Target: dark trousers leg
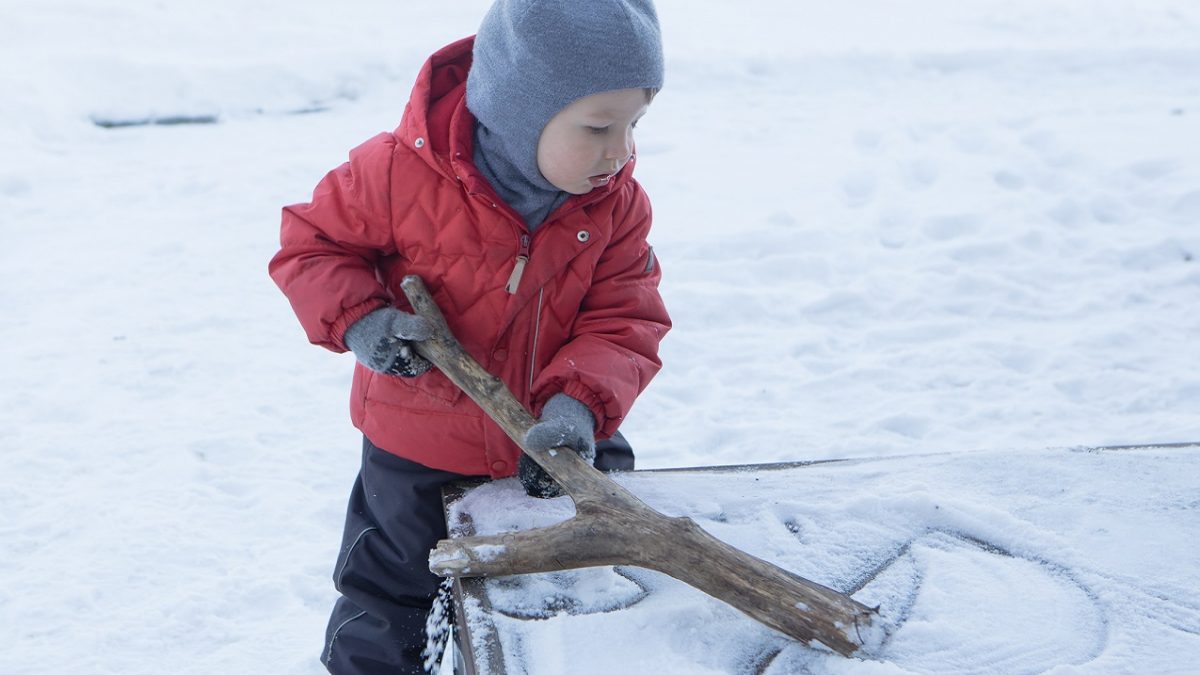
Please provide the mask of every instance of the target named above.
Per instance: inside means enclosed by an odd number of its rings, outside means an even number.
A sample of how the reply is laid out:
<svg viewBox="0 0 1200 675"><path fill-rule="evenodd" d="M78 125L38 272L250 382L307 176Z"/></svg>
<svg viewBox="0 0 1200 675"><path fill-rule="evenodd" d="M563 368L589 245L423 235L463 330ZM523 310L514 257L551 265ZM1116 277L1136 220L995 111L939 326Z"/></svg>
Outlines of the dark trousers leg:
<svg viewBox="0 0 1200 675"><path fill-rule="evenodd" d="M342 596L337 600L329 621L321 661L333 675L392 675L424 673L422 652L426 643L425 622L441 580L428 571L428 554L438 540L447 537L441 501L442 485L465 477L458 474L432 469L381 450L364 437L362 466L350 497L342 545L334 572L334 582ZM633 449L619 432L610 439L598 443L596 465L603 471L634 469Z"/></svg>
<svg viewBox="0 0 1200 675"><path fill-rule="evenodd" d="M621 432L617 430L611 438L596 443L596 459L594 464L600 471L634 471L634 456L632 448Z"/></svg>
<svg viewBox="0 0 1200 675"><path fill-rule="evenodd" d="M322 662L334 675L389 675L425 672L421 653L425 646L425 621L441 580L428 571L428 553L438 540L447 537L440 497L443 484L464 477L457 474L432 469L380 450L364 438L362 467L351 494L342 546L334 572L335 585L342 595L335 604L327 630Z"/></svg>

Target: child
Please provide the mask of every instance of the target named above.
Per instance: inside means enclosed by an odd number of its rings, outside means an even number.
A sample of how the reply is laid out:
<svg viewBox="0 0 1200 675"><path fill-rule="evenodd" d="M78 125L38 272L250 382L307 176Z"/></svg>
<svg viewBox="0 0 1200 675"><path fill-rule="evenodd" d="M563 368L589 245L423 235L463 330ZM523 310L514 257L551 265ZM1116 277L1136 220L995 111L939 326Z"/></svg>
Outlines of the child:
<svg viewBox="0 0 1200 675"><path fill-rule="evenodd" d="M422 69L399 127L352 150L349 161L323 178L309 203L284 208L280 250L270 263L270 274L289 299L311 342L357 356L351 403L352 421L365 434L362 467L353 490L334 581L341 594L332 614L321 659L332 673L420 673L425 620L440 581L427 568L428 551L446 534L439 497L442 484L467 476L506 477L518 473L530 494L554 494L547 477L476 405L410 347L430 335L428 322L412 313L398 284L406 274L421 275L461 344L533 411L538 421L524 440L537 448L569 446L590 459L602 438L595 464L601 469L632 468L632 452L614 436L636 397L661 367L656 351L671 323L657 290L661 272L646 239L652 221L648 199L633 177L633 128L664 81L659 26L651 0L497 0L475 35L435 52Z"/></svg>

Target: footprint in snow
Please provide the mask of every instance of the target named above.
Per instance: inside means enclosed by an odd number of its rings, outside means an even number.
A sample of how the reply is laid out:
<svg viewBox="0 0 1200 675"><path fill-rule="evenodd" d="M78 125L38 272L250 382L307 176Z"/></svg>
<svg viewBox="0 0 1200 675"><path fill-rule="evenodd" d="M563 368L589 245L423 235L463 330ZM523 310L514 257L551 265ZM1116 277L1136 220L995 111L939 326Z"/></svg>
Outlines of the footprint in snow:
<svg viewBox="0 0 1200 675"><path fill-rule="evenodd" d="M928 159L913 159L905 162L901 169L901 176L904 183L911 190L924 189L934 184L940 176L940 169L937 163Z"/></svg>
<svg viewBox="0 0 1200 675"><path fill-rule="evenodd" d="M993 180L998 186L1007 190L1015 191L1023 189L1026 185L1027 181L1020 175L1014 172L1005 170L998 170L993 175Z"/></svg>
<svg viewBox="0 0 1200 675"><path fill-rule="evenodd" d="M1140 161L1132 164L1127 167L1129 173L1138 178L1145 181L1154 181L1172 174L1176 172L1180 168L1180 164L1176 159L1157 159Z"/></svg>
<svg viewBox="0 0 1200 675"><path fill-rule="evenodd" d="M1175 220L1181 224L1200 225L1200 190L1196 190L1181 195L1175 202L1171 208L1171 213Z"/></svg>
<svg viewBox="0 0 1200 675"><path fill-rule="evenodd" d="M841 185L847 206L856 207L864 206L872 200L877 189L878 181L874 173L865 169L859 169L851 172L842 178Z"/></svg>
<svg viewBox="0 0 1200 675"><path fill-rule="evenodd" d="M979 229L981 221L980 216L970 213L962 213L937 216L926 219L921 229L923 234L931 240L940 241L949 240L974 233Z"/></svg>

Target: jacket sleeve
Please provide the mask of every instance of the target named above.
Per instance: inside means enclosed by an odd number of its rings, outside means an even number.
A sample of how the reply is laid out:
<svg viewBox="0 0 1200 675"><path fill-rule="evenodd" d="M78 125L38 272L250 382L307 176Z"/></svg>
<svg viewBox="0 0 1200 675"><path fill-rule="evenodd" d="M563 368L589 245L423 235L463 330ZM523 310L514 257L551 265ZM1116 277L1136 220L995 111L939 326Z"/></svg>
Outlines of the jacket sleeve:
<svg viewBox="0 0 1200 675"><path fill-rule="evenodd" d="M395 137L385 132L351 151L349 161L326 175L316 187L310 202L283 208L281 231L281 248L269 263L269 274L289 300L310 341L337 352L347 351L343 336L349 326L368 313L391 303L391 298L376 275L376 260L395 252L391 223L391 171L395 146Z"/></svg>
<svg viewBox="0 0 1200 675"><path fill-rule="evenodd" d="M597 263L592 281L573 324L572 336L534 382L533 393L534 410L539 414L546 401L556 393L562 392L585 403L596 418L597 438L608 438L616 431L635 400L661 368L658 352L659 343L672 324L658 290L661 269L647 240L652 218L649 200L641 187L634 183L632 197L627 207L614 213L614 235Z"/></svg>

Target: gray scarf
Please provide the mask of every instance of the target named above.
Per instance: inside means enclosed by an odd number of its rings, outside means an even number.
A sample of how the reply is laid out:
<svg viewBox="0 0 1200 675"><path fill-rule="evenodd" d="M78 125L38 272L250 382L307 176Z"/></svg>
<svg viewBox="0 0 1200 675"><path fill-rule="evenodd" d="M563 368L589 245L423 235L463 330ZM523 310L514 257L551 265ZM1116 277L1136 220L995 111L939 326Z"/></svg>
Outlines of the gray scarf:
<svg viewBox="0 0 1200 675"><path fill-rule="evenodd" d="M555 187L546 180L536 166L536 150L534 166L519 167L505 147L502 139L481 124L477 124L475 131L474 162L476 166L504 201L522 216L530 232L535 231L556 208L566 201L570 194Z"/></svg>

